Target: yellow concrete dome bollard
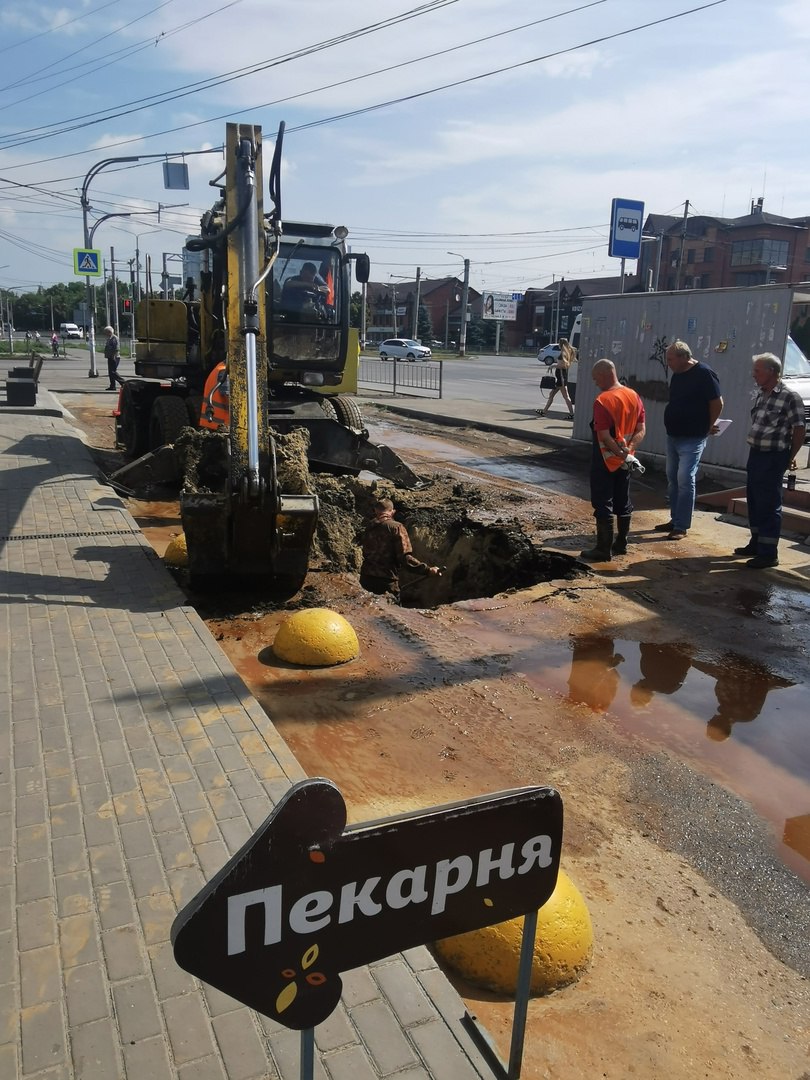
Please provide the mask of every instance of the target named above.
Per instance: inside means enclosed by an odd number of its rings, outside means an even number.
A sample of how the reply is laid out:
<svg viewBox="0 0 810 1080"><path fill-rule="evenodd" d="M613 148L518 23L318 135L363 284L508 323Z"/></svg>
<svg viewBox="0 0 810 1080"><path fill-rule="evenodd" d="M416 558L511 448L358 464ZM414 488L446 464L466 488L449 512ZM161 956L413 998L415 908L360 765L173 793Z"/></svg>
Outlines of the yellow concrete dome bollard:
<svg viewBox="0 0 810 1080"><path fill-rule="evenodd" d="M359 644L355 631L346 619L337 612L324 608L313 608L292 613L279 627L272 648L279 658L299 665L320 667L341 664L356 658L359 654Z"/></svg>
<svg viewBox="0 0 810 1080"><path fill-rule="evenodd" d="M171 540L164 553L164 561L167 565L177 567L188 567L188 557L187 544L185 534L181 532Z"/></svg>
<svg viewBox="0 0 810 1080"><path fill-rule="evenodd" d="M592 954L593 932L589 914L581 894L565 873L560 870L553 894L539 911L532 966L531 991L536 994L548 993L576 981L588 966ZM449 966L474 985L504 994L514 994L517 985L524 918L518 918L436 942L435 951Z"/></svg>

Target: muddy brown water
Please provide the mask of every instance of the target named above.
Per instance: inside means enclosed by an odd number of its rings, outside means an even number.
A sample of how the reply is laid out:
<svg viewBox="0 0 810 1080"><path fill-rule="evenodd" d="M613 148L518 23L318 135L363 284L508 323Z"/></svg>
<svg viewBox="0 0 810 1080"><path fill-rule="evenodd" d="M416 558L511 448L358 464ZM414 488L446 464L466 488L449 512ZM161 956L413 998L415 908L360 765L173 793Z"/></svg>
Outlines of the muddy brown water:
<svg viewBox="0 0 810 1080"><path fill-rule="evenodd" d="M365 820L527 783L549 783L561 791L565 806L564 865L583 893L595 928L594 962L580 982L549 997L530 1001L523 1076L530 1080L645 1077L654 1080L806 1078L810 1046L807 892L773 857L768 835L745 804L725 790L752 791L776 838L789 835L782 854L808 860L800 822L810 807L793 721L803 715L793 696L806 677L808 646L807 595L771 573L754 579L716 564L726 545L696 529L700 541L670 548L651 532L659 517L638 513L632 554L624 562L599 574L532 585L499 596L428 609L401 609L361 592L354 569L335 571L320 552L296 605L335 607L350 619L362 644L359 660L335 669L299 669L276 661L271 646L277 627L294 604L279 608L225 597L199 604L207 623L310 775L330 776L343 790L353 821ZM562 456L473 432L441 437L415 425L386 426L385 439L418 442L407 455L414 467L445 466L482 489L472 515L485 525L516 516L536 546L572 554L590 538L591 524L581 470ZM765 696L756 719L737 718L727 739L707 739L707 726L721 704L714 687L753 659ZM509 1049L513 1004L456 980L457 987L506 1057ZM136 507L159 554L179 527L174 505ZM638 488L637 506L661 509L660 494ZM499 480L499 464L526 470L526 479ZM666 649L660 665L641 645ZM538 489L537 467L551 474Z"/></svg>
<svg viewBox="0 0 810 1080"><path fill-rule="evenodd" d="M669 751L746 800L770 824L780 857L795 872L810 882L810 745L805 685L731 650L683 641L634 640L600 631L554 637L553 628L501 631L494 609L465 610L466 633L474 633L482 657L500 655L504 670L515 672L537 692L582 705L616 729L654 748ZM252 614L247 627L230 595L225 606L234 607L235 619L218 618L216 599L191 595L249 687L279 728L300 743L300 728L355 715L368 693L344 688L353 679L348 671L338 672L339 693L323 692L329 677L290 668L280 679L270 643L283 614L299 605L316 603L306 593L277 612ZM729 605L753 619L782 621L795 613L797 598L791 589L732 589ZM130 508L159 554L181 526L177 502L132 500ZM374 697L393 699L448 677L442 657L423 656L418 678L390 679L375 684ZM492 529L489 525L454 549L455 571L465 577L465 568L492 563ZM554 581L572 575L567 556L549 555L536 559L530 570L534 581ZM332 739L325 761L348 753L355 763L368 757L363 735L353 736L342 730L339 748ZM535 736L532 716L516 714L509 718L514 745L529 745ZM416 579L408 604L444 604L448 589L439 582L430 596ZM331 601L337 608L356 607L356 596L337 586ZM411 529L424 547L431 548L430 521Z"/></svg>

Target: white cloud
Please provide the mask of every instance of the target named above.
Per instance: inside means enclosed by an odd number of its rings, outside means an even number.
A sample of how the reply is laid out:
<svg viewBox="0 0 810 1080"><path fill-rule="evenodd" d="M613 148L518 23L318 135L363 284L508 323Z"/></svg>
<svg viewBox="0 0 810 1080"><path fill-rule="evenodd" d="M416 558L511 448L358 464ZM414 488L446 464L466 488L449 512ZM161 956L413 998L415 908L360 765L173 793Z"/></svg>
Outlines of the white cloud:
<svg viewBox="0 0 810 1080"><path fill-rule="evenodd" d="M525 278L587 265L602 273L601 237L549 233L548 241L476 240L478 234L564 229L606 223L611 197L640 197L652 213L676 212L687 197L699 212L741 214L764 188L767 210L791 215L810 212L805 182L810 154L802 141L800 105L810 90L806 60L807 0L768 7L755 0L736 0L670 23L578 50L574 46L683 10L681 0L612 0L575 15L400 69L397 63L542 17L543 11L520 0L465 0L432 14L265 71L259 75L11 152L0 149L0 175L37 184L58 177L57 188L76 196L85 172L100 158L221 145L226 122L205 118L226 114L264 127L266 168L279 119L289 122L283 165L284 211L290 217L346 223L358 237L364 229L463 234L470 238L367 243L379 271L402 264L454 263L444 249L465 250L475 263L592 245L598 250L514 268ZM407 9L401 0L378 0L372 9L362 0L300 0L292 6L246 0L220 15L59 90L2 112L9 99L0 94L0 123L17 130L130 101L324 40ZM180 231L157 236L156 251L195 227L195 216L217 198L208 182L223 166L213 155L188 157L192 188L188 194L163 192L159 167L103 173L92 183L100 207L186 200L193 205L173 215ZM559 57L324 126L295 132L301 124L428 89L567 48ZM185 19L173 4L136 27L138 37L157 36ZM379 68L386 73L261 110L255 106ZM26 48L5 52L6 81L32 78ZM77 48L114 26L112 12L82 21ZM39 70L61 57L59 35L48 34L37 48ZM18 214L17 231L30 228L37 216ZM79 158L61 158L76 149L87 152ZM102 51L121 46L119 34Z"/></svg>

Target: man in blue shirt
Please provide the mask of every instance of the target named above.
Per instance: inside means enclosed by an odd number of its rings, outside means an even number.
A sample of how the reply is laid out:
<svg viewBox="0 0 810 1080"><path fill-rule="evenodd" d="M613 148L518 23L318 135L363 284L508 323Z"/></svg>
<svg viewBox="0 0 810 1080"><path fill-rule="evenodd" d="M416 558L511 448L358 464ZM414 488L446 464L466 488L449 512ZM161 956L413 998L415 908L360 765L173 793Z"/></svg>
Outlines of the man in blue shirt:
<svg viewBox="0 0 810 1080"><path fill-rule="evenodd" d="M695 483L698 468L708 435L716 430L716 422L724 406L717 375L708 365L695 359L688 344L678 339L667 347L666 362L672 373L669 390L669 398L664 417L666 432L666 466L671 520L655 527L656 531L667 532L669 540L681 540L686 536L691 524L695 501Z"/></svg>
<svg viewBox="0 0 810 1080"><path fill-rule="evenodd" d="M753 356L752 374L758 390L751 412L752 423L747 440L750 448L747 466L747 506L751 538L748 544L735 550L735 554L753 556L745 563L749 568L762 569L777 566L782 512L782 479L786 470L797 468L796 455L804 442L806 433L804 406L801 396L781 382L782 363L772 352Z"/></svg>

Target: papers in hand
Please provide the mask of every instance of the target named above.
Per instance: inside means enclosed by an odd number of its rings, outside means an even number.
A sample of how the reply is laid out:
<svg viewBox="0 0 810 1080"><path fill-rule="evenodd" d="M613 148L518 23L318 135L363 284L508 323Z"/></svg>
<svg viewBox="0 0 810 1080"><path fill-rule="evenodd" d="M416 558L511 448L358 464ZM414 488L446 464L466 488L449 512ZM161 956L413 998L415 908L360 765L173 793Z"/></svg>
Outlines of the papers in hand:
<svg viewBox="0 0 810 1080"><path fill-rule="evenodd" d="M719 419L714 423L718 429L714 434L717 438L718 437L723 434L724 431L732 424L732 420L728 419Z"/></svg>

